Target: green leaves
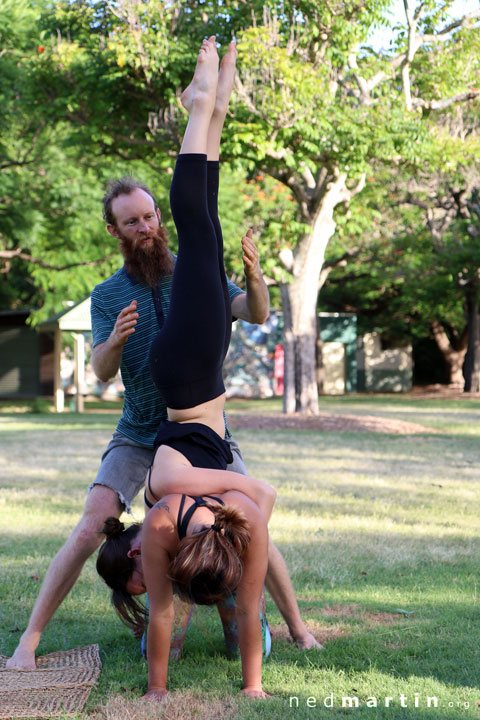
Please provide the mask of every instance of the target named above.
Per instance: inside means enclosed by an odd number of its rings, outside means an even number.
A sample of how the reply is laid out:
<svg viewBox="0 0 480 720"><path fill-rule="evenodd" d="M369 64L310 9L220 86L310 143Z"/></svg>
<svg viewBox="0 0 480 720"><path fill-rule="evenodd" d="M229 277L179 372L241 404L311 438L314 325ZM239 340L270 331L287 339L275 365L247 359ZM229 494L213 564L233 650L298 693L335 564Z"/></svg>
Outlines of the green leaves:
<svg viewBox="0 0 480 720"><path fill-rule="evenodd" d="M76 301L120 261L114 245L101 228L100 202L106 177L130 171L158 188L167 208L168 173L187 119L178 102L178 91L188 83L195 66L198 44L203 36L215 32L224 49L235 29L239 53L237 83L222 142L222 156L231 166L224 192L228 269L241 281L242 267L238 244L244 226L253 225L261 235L260 250L270 279L283 282L289 277L279 258L285 247L293 253L311 229L327 190L344 173L350 190L364 173L373 179L355 200L337 202L334 213L337 230L329 257L341 256L353 243L363 245L358 275L368 272L380 288L383 267L396 297L419 270L419 253L408 251L406 238L411 229L413 248L423 238L424 220L420 213L400 206L402 196L392 177L424 178L441 174L458 183L479 160L478 99L461 104L452 104L440 112L419 108L406 112L400 70L389 55L381 56L366 46L371 27L388 23L388 0L318 2L310 0L237 3L232 0L176 3L159 0L104 2L3 0L0 17L0 252L18 250L58 268L76 262L96 263L109 256L104 264L55 271L14 258L3 265L6 288L0 302L43 303L45 314L65 295ZM476 87L479 75L480 37L475 25L417 51L411 69L413 99L437 100ZM429 0L423 7L420 31L435 32L444 27L451 0L440 7ZM389 224L409 229L402 233L387 232L382 212L387 203ZM377 290L363 283L361 292L371 299ZM409 269L399 272L399 259L407 258Z"/></svg>

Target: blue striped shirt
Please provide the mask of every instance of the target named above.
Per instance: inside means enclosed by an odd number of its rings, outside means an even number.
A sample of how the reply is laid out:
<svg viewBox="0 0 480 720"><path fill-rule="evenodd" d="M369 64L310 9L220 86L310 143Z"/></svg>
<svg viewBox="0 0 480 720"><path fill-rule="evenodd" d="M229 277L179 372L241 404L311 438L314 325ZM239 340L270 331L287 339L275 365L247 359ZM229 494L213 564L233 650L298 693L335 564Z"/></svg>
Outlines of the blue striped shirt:
<svg viewBox="0 0 480 720"><path fill-rule="evenodd" d="M133 301L137 301L138 317L134 332L123 347L120 370L125 388L123 412L116 430L141 445L152 447L159 423L167 417L165 403L151 379L149 367L149 350L153 339L161 327L169 308L172 275L162 276L155 291L144 284L138 282L127 273L123 267L112 276L94 288L91 295L91 313L93 340L93 347L107 341L113 329L119 313ZM243 292L240 288L228 281L230 300ZM195 302L196 298L192 298L192 312L195 313Z"/></svg>

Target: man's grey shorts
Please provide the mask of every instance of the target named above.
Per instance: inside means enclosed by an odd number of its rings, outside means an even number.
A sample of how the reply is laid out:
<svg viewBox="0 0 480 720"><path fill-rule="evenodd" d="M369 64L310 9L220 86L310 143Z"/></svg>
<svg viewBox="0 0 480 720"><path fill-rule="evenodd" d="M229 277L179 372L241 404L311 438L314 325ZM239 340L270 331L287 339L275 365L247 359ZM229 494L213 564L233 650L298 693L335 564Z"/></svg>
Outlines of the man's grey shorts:
<svg viewBox="0 0 480 720"><path fill-rule="evenodd" d="M88 488L89 492L96 485L102 485L112 488L118 495L120 501L124 506L127 512L131 513L131 503L139 491L143 488L147 471L153 456L153 450L134 442L119 432L115 432L102 457L101 464L95 480ZM228 438L234 460L226 469L248 475L238 445L233 438Z"/></svg>

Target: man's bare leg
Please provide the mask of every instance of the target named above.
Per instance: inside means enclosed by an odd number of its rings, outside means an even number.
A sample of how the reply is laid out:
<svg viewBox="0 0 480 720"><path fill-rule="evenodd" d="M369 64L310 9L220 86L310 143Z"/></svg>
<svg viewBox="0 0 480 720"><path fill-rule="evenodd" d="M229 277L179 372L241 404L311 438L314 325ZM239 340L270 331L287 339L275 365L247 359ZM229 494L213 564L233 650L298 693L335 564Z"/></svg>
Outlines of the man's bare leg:
<svg viewBox="0 0 480 720"><path fill-rule="evenodd" d="M35 669L35 652L44 629L77 580L86 561L98 547L104 538L101 532L105 519L109 516L119 517L124 510L115 491L103 485L94 485L86 500L83 516L64 545L53 559L48 569L27 626L13 655L7 662L7 668Z"/></svg>
<svg viewBox="0 0 480 720"><path fill-rule="evenodd" d="M275 603L286 622L293 642L301 649L309 649L313 648L322 649L322 646L307 629L301 617L294 591L286 564L279 550L273 543L269 540L268 561L268 567L265 584Z"/></svg>
<svg viewBox="0 0 480 720"><path fill-rule="evenodd" d="M238 657L239 652L238 627L236 617L236 600L235 595L226 595L217 605L217 607L222 624L226 649L226 654L229 659L234 659Z"/></svg>
<svg viewBox="0 0 480 720"><path fill-rule="evenodd" d="M194 603L181 600L178 596L174 595L174 609L175 613L174 624L172 630L171 643L169 656L170 660L178 661L181 656L186 635L193 611Z"/></svg>

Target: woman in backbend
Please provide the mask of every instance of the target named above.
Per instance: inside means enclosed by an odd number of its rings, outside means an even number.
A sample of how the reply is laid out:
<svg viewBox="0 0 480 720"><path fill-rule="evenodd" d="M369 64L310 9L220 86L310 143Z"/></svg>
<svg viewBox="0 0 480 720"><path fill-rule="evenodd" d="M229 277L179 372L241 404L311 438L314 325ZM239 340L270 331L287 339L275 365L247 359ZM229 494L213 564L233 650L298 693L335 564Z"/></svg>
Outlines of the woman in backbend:
<svg viewBox="0 0 480 720"><path fill-rule="evenodd" d="M140 609L132 596L149 591L148 657L149 679L147 695L162 697L166 692L168 661L173 616L173 583L180 593L200 604L212 604L236 589L237 618L242 666L243 692L252 697L267 697L261 686L262 645L259 606L267 565L268 523L276 496L274 489L260 481L224 469L231 460L229 447L224 438L223 408L226 399L221 370L231 334L231 313L223 261L223 242L217 210L220 138L234 81L236 49L231 43L218 75L218 59L214 36L203 42L192 82L182 95L182 101L190 116L172 180L170 202L180 244L172 284L171 309L149 352L152 376L167 405L169 420L160 426L156 441L157 450L146 483L145 500L151 508L143 524L122 532L122 524L111 518L106 525L107 540L100 552L96 567L113 590L113 601L121 617L133 623Z"/></svg>

